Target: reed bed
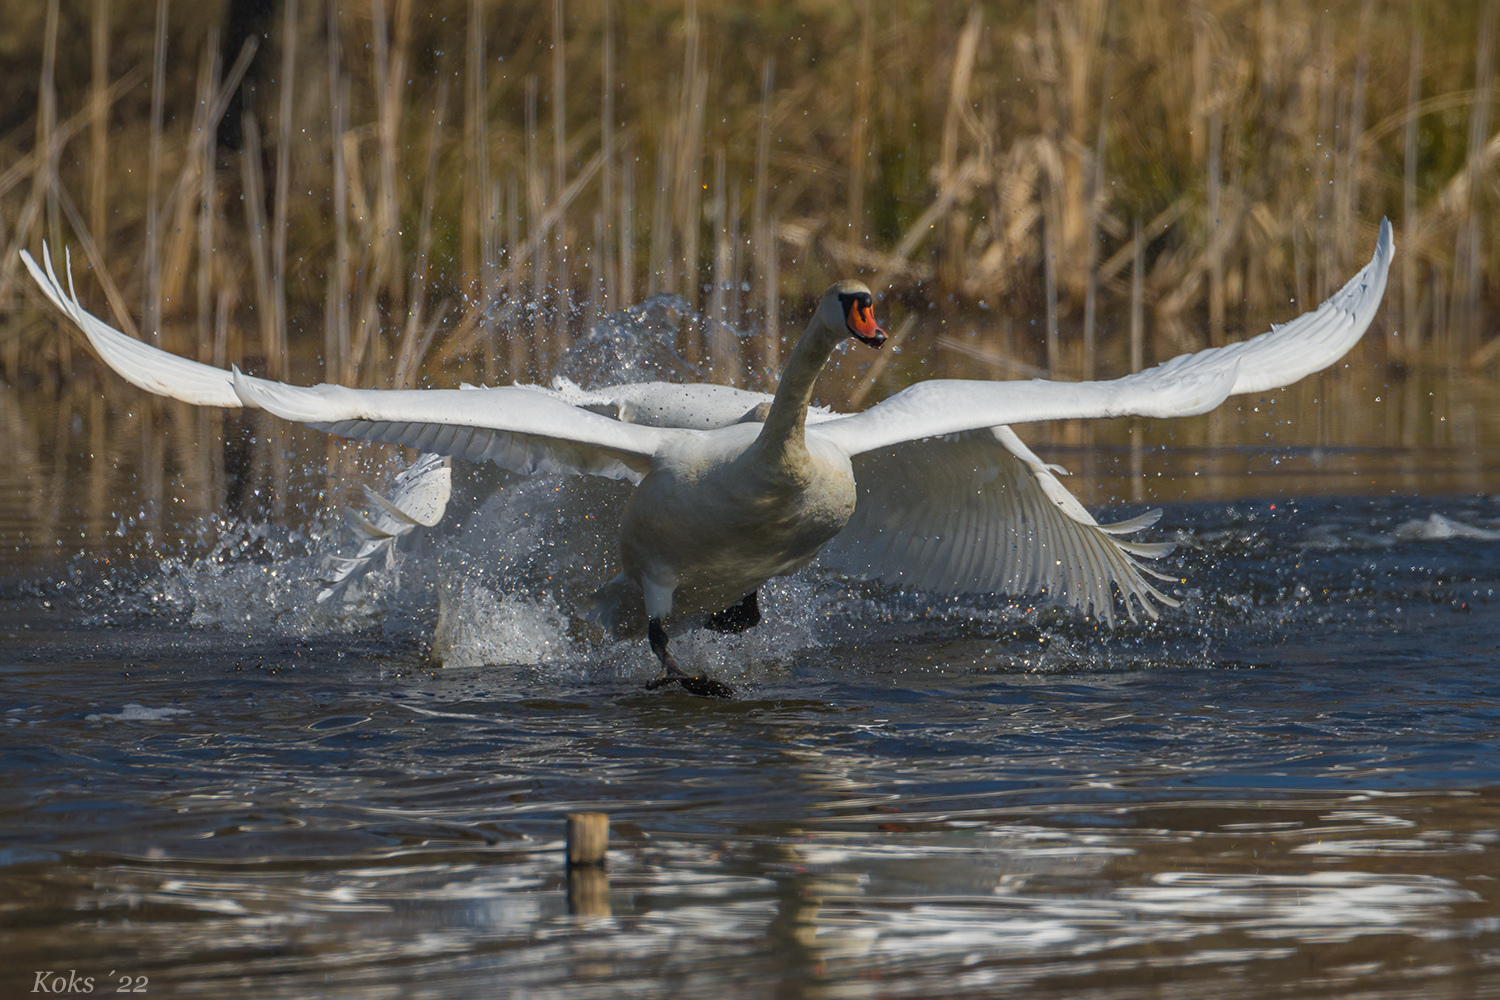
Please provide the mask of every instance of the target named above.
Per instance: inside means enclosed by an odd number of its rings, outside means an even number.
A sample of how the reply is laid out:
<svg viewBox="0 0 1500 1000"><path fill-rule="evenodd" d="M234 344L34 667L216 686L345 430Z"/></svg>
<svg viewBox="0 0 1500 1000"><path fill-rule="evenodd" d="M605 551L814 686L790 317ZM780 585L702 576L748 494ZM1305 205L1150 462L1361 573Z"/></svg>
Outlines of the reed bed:
<svg viewBox="0 0 1500 1000"><path fill-rule="evenodd" d="M694 317L682 330L681 353L725 382L771 385L793 320L832 278L857 273L883 294L890 327L931 348L992 359L997 375L1103 378L1254 330L1313 305L1365 261L1382 214L1396 220L1399 257L1374 351L1397 367L1425 358L1474 368L1500 363L1495 55L1499 3L1270 0L1042 0L1029 4L728 4L547 0L500 5L481 0L287 0L214 9L171 0L0 0L10 30L0 120L0 375L67 382L74 358L17 269L18 250L72 247L86 304L128 330L200 359L372 387L544 379L561 352L600 316L661 292L685 297ZM849 384L862 401L912 378L915 352Z"/></svg>

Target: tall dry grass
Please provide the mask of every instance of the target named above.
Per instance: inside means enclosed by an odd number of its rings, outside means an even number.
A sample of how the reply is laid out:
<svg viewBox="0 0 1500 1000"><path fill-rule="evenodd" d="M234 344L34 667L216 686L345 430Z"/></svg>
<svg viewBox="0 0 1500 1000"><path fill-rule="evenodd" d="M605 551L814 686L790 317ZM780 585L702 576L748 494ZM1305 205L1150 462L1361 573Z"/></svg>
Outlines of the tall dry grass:
<svg viewBox="0 0 1500 1000"><path fill-rule="evenodd" d="M1042 0L1026 5L695 3L540 0L502 6L480 0L281 0L251 46L234 51L217 9L167 0L0 0L10 37L0 100L0 373L66 379L72 361L15 268L19 248L78 247L94 273L79 290L123 327L197 357L369 386L537 379L596 316L660 291L683 295L701 319L685 326L681 351L729 382L770 385L788 332L780 326L834 277L858 273L887 296L885 311L935 342L944 318L962 315L1014 374L1103 377L1256 329L1316 303L1364 260L1382 214L1397 221L1400 260L1386 300L1382 349L1392 362L1415 363L1419 349L1464 366L1500 362L1495 91L1497 0L1441 6L1402 0L1193 0ZM910 376L892 363L859 396ZM228 142L217 142L226 114L239 117Z"/></svg>

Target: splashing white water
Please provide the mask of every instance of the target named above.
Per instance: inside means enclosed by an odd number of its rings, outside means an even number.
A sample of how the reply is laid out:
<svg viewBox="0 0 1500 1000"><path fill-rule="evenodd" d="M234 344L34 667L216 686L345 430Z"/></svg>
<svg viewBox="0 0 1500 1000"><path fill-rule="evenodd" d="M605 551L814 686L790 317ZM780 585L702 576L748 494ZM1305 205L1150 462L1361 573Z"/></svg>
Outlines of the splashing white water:
<svg viewBox="0 0 1500 1000"><path fill-rule="evenodd" d="M191 714L191 710L169 707L151 708L135 703L126 703L118 713L92 713L85 716L84 721L162 721L173 716Z"/></svg>
<svg viewBox="0 0 1500 1000"><path fill-rule="evenodd" d="M1419 540L1423 541L1434 540L1468 539L1481 540L1500 540L1500 531L1455 521L1437 513L1433 513L1425 520L1412 520L1402 524L1391 533L1395 540L1406 541Z"/></svg>
<svg viewBox="0 0 1500 1000"><path fill-rule="evenodd" d="M568 619L550 593L533 599L513 594L496 593L477 580L463 575L451 577L442 575L438 582L439 616L430 654L433 661L446 666L471 667L500 664L537 664L570 657L577 651L568 633Z"/></svg>

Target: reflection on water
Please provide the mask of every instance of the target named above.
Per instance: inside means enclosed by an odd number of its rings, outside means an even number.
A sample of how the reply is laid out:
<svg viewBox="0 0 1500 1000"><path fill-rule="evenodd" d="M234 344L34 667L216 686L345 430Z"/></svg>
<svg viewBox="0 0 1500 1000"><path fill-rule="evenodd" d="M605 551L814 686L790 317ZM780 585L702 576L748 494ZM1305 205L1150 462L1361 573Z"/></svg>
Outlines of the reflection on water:
<svg viewBox="0 0 1500 1000"><path fill-rule="evenodd" d="M1251 997L1316 985L1330 995L1476 995L1500 946L1500 896L1493 873L1500 827L1494 723L1500 715L1500 688L1449 658L1428 657L1415 698L1385 692L1401 672L1364 665L1369 636L1315 670L1132 670L1055 676L1011 672L992 664L936 674L892 658L826 680L827 660L861 655L848 649L795 657L792 679L727 705L645 695L629 683L550 682L505 670L432 672L337 660L332 642L279 658L280 672L246 671L202 653L147 664L38 662L5 668L5 817L0 863L7 968L128 969L164 992L198 995L465 996L495 988L570 996L727 990L731 995L864 996L986 995L1003 986L1054 996L1113 996L1175 985L1186 996L1210 974L1222 995ZM578 913L563 866L563 814L596 807L611 812L615 834L598 905ZM1304 623L1296 642L1314 646L1330 636Z"/></svg>
<svg viewBox="0 0 1500 1000"><path fill-rule="evenodd" d="M18 995L44 969L148 976L150 995L394 997L695 995L817 997L1040 995L1057 997L1476 996L1500 993L1500 748L1500 506L1493 499L1500 414L1493 382L1412 373L1378 382L1355 366L1196 421L1023 428L1089 503L1164 502L1184 606L1157 623L1106 631L1032 600L909 594L809 571L767 587L762 606L775 629L685 637L681 647L744 692L728 704L641 691L651 654L586 632L565 613L609 559L607 534L582 516L620 498L568 480L470 482L453 525L389 587L341 608L316 604L321 558L342 540L336 509L388 473L379 449L331 451L317 435L148 401L112 379L77 381L59 395L0 387L0 423L16 461L0 464L0 963ZM563 816L593 809L611 814L609 865L582 885L563 866ZM443 617L448 668L429 666L439 602L458 610Z"/></svg>

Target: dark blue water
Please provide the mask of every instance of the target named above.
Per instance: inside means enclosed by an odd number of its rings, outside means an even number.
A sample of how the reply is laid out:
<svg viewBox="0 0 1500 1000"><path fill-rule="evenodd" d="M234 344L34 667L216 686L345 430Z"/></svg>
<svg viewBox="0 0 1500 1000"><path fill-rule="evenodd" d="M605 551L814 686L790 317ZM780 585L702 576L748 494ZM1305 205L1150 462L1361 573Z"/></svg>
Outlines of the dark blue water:
<svg viewBox="0 0 1500 1000"><path fill-rule="evenodd" d="M763 593L767 624L743 637L690 636L683 652L741 689L729 703L641 689L654 661L645 649L605 642L571 623L567 552L517 562L534 493L491 500L469 528L411 561L399 590L337 612L313 604L318 555L336 535L233 525L120 553L36 560L6 576L0 614L0 965L22 993L41 970L92 978L100 994L145 976L150 996L741 996L1370 997L1500 994L1500 503L1482 496L1204 503L1169 506L1158 537L1176 537L1184 606L1157 623L1108 631L1037 600L926 597L808 571ZM605 872L570 882L561 855L565 813L607 811L613 836ZM428 659L443 600L448 667Z"/></svg>

